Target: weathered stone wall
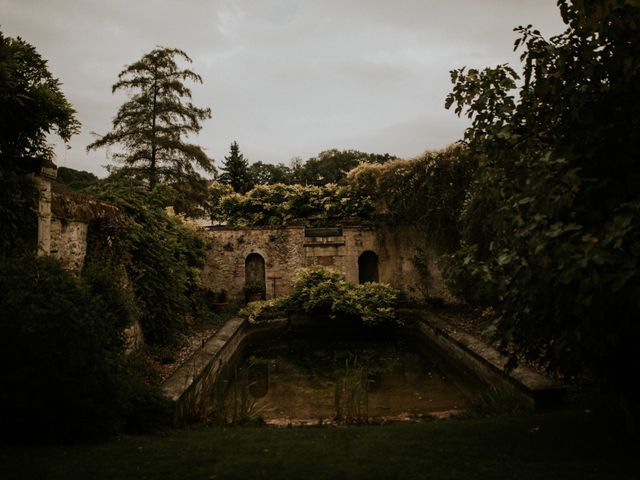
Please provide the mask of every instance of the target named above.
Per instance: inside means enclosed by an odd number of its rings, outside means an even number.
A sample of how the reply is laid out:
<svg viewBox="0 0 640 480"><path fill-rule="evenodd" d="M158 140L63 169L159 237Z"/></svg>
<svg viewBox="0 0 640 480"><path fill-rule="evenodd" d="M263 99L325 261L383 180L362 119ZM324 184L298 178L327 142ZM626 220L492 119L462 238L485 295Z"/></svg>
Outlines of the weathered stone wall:
<svg viewBox="0 0 640 480"><path fill-rule="evenodd" d="M266 297L271 298L289 294L295 270L301 267L319 265L341 272L348 281L359 283L359 257L366 251L374 252L378 257L379 282L390 284L402 291L411 300L423 300L428 296L448 297L435 262L434 250L416 229L408 226L391 229L387 228L380 229L358 226L345 226L339 229L317 229L313 232L301 226L241 228L237 227L213 226L204 231L209 247L209 255L202 277L203 286L216 291L225 289L231 302L244 301L245 261L249 254L254 253L261 255L265 263ZM425 279L412 260L417 254L423 254L429 269L429 278Z"/></svg>
<svg viewBox="0 0 640 480"><path fill-rule="evenodd" d="M50 254L62 261L66 268L78 271L82 269L87 250L87 239L88 225L87 223L70 220L60 219L54 217L51 222L50 241Z"/></svg>

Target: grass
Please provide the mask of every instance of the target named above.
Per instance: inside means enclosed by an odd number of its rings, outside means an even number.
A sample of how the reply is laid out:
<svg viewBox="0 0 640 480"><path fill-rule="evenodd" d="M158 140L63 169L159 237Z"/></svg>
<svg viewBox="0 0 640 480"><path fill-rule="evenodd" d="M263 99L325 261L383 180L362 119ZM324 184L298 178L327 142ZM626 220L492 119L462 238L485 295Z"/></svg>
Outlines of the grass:
<svg viewBox="0 0 640 480"><path fill-rule="evenodd" d="M4 448L0 450L0 479L248 479L317 479L490 479L504 478L523 479L640 479L640 459L638 445L616 441L604 419L582 411L539 414L525 414L421 423L363 427L274 429L270 428L202 428L172 431L162 436L125 437L105 444L22 448Z"/></svg>

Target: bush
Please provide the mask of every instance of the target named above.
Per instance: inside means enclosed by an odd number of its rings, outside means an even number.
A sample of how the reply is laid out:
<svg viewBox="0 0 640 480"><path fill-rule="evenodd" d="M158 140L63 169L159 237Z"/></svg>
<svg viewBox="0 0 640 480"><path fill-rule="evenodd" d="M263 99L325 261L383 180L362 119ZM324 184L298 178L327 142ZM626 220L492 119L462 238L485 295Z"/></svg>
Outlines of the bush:
<svg viewBox="0 0 640 480"><path fill-rule="evenodd" d="M123 216L123 225L114 231L100 232L98 228L94 229L89 256L93 261L111 265L114 270L123 267L129 279L141 314L140 321L146 340L153 344L175 344L185 324L185 319L199 309L198 275L206 254L204 243L193 229L176 217L168 215L161 207L162 201L142 188L124 183L116 178L107 180L94 187L93 192L99 199L115 203ZM104 246L104 238L110 238L109 248Z"/></svg>
<svg viewBox="0 0 640 480"><path fill-rule="evenodd" d="M327 225L338 222L345 218L352 217L367 221L372 219L373 207L370 198L354 187L329 184L322 186L273 184L275 185L260 185L242 195L214 185L211 190L211 207L210 214L212 219L226 224L243 226L284 225L295 219L304 218L312 218L315 225Z"/></svg>
<svg viewBox="0 0 640 480"><path fill-rule="evenodd" d="M377 283L368 283L357 285L345 281L340 273L320 267L311 267L298 270L291 295L262 302L253 302L242 310L240 314L245 316L253 323L264 313L282 311L293 313L323 314L341 318L355 319L370 326L393 322L401 324L401 320L396 316L395 307L399 293L389 285Z"/></svg>
<svg viewBox="0 0 640 480"><path fill-rule="evenodd" d="M127 298L106 275L95 272L84 282L63 269L59 262L49 258L39 259L27 257L0 260L0 359L4 367L0 376L0 430L3 442L59 441L105 437L116 433L127 426L126 410L138 412L140 405L132 394L134 385L138 392L145 390L129 373L122 360L121 352L123 346L122 329L135 314L129 308Z"/></svg>

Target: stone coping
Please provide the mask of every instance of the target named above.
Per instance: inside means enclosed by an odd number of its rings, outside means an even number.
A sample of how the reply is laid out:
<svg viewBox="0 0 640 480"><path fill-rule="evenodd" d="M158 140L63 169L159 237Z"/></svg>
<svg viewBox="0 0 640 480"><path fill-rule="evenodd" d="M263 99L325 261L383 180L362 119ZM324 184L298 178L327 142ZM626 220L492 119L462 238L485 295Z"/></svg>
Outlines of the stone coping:
<svg viewBox="0 0 640 480"><path fill-rule="evenodd" d="M508 358L481 340L463 331L451 331L447 329L447 321L436 313L410 309L401 309L399 313L415 318L419 330L428 337L441 349L460 363L473 371L481 380L493 386L506 385L514 388L519 392L524 404L532 408L545 408L558 404L566 394L567 387L526 366L520 365L509 371L505 369Z"/></svg>
<svg viewBox="0 0 640 480"><path fill-rule="evenodd" d="M445 353L448 358L470 370L483 382L494 387L508 387L525 406L536 409L549 407L558 404L566 393L566 387L525 366L520 366L508 372L504 368L508 359L492 347L465 332L457 331L447 331L447 321L433 312L409 309L400 309L399 313L415 320L418 332L425 336L430 343ZM179 404L192 395L197 395L198 384L206 377L216 377L222 364L229 361L250 337L285 329L298 323L285 318L278 318L251 324L244 318L235 317L230 320L168 378L161 387L166 396ZM308 323L304 320L301 325Z"/></svg>
<svg viewBox="0 0 640 480"><path fill-rule="evenodd" d="M190 388L194 383L203 373L208 365L212 363L232 337L233 338L247 322L244 318L235 317L230 320L199 349L187 360L163 383L161 388L167 397L174 401L178 401L184 392Z"/></svg>
<svg viewBox="0 0 640 480"><path fill-rule="evenodd" d="M212 370L210 367L233 356L241 344L250 336L286 327L288 319L279 318L254 324L250 324L245 318L235 317L226 322L223 327L211 337L162 384L161 388L166 396L173 401L179 401L186 392Z"/></svg>

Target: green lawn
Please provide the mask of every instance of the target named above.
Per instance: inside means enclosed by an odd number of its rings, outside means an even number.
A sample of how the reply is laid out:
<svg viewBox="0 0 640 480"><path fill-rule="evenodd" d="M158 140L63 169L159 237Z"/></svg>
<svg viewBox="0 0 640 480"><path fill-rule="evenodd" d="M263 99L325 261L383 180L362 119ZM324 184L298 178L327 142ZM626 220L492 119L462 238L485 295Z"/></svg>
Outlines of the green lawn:
<svg viewBox="0 0 640 480"><path fill-rule="evenodd" d="M640 479L640 457L637 444L621 443L612 435L610 425L589 413L573 411L542 414L525 414L477 419L461 419L414 424L400 424L387 426L302 428L288 429L248 428L176 430L162 436L128 437L104 444L45 448L13 448L0 450L0 479L53 479L312 479L317 478L340 479L491 479L502 478L525 479Z"/></svg>

